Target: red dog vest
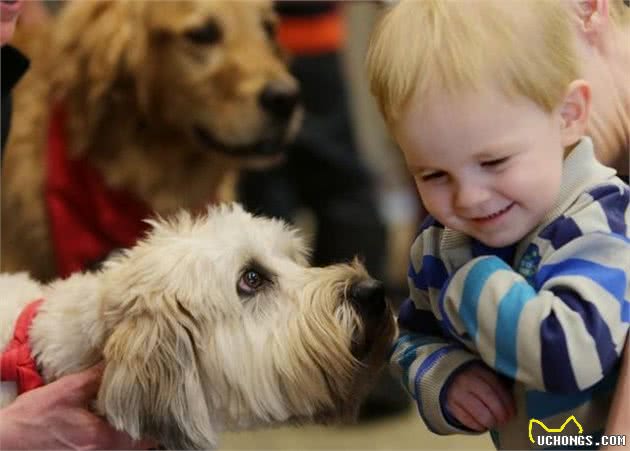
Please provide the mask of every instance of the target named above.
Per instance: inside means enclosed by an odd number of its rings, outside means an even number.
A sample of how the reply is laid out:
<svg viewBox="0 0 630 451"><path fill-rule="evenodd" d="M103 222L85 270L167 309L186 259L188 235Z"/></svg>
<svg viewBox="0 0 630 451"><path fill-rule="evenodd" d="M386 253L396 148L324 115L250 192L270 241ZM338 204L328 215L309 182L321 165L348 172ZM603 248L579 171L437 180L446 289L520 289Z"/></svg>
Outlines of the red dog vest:
<svg viewBox="0 0 630 451"><path fill-rule="evenodd" d="M31 390L44 385L43 377L39 374L35 360L34 360L29 342L29 329L34 318L43 300L41 299L32 302L25 307L18 318L15 328L13 337L6 348L0 356L0 380L5 381L15 381L17 384L18 394Z"/></svg>
<svg viewBox="0 0 630 451"><path fill-rule="evenodd" d="M147 224L142 221L151 215L148 207L128 193L111 189L106 186L100 173L82 159L75 160L68 158L67 143L65 132L65 116L62 108L55 108L52 113L49 129L46 169L45 198L58 275L65 277L74 272L83 270L106 257L114 249L133 246L148 228Z"/></svg>

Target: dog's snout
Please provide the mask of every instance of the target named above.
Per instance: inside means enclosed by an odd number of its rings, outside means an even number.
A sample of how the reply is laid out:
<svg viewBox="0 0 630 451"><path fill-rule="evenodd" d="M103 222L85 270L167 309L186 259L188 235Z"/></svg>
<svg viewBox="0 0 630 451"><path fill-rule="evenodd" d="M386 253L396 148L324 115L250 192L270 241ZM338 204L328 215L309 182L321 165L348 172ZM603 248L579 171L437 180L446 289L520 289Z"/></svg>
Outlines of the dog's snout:
<svg viewBox="0 0 630 451"><path fill-rule="evenodd" d="M299 100L299 90L295 85L277 81L268 83L263 89L259 96L259 101L262 108L278 118L288 118L294 110Z"/></svg>
<svg viewBox="0 0 630 451"><path fill-rule="evenodd" d="M360 281L354 284L350 287L350 297L352 301L361 312L369 316L382 314L385 309L386 304L385 299L385 292L383 283L377 280L372 279Z"/></svg>

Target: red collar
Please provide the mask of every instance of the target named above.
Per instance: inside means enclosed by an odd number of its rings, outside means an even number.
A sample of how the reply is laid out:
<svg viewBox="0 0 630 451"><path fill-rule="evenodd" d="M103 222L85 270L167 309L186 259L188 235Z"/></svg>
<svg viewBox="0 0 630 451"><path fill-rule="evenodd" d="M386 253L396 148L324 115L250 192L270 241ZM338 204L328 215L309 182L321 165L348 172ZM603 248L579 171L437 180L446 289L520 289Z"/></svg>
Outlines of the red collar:
<svg viewBox="0 0 630 451"><path fill-rule="evenodd" d="M37 365L33 357L29 341L29 331L32 321L36 314L43 300L39 299L28 304L22 311L16 323L13 337L5 349L0 356L0 380L5 381L15 381L17 384L18 394L34 389L45 384L37 369Z"/></svg>
<svg viewBox="0 0 630 451"><path fill-rule="evenodd" d="M55 107L52 112L48 135L47 164L45 187L45 198L57 268L58 275L65 277L74 272L83 270L106 257L113 249L133 246L147 229L147 224L142 220L150 216L149 208L130 194L119 190L112 190L106 186L100 173L84 159L68 159L67 142L65 134L65 113L61 107Z"/></svg>

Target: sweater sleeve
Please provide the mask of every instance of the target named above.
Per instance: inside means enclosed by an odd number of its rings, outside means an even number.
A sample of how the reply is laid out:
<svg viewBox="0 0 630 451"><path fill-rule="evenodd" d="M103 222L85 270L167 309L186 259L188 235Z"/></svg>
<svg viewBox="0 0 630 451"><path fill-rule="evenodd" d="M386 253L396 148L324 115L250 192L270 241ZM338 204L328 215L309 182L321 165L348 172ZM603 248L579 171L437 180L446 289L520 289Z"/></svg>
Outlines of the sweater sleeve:
<svg viewBox="0 0 630 451"><path fill-rule="evenodd" d="M390 359L391 368L399 377L403 385L416 402L422 419L430 430L439 434L468 433L472 432L455 421L446 410L444 404L446 389L453 375L463 366L479 359L454 340L445 338L438 320L431 311L428 291L431 287L442 286L446 278L445 270L438 260L427 256L422 257L420 252L414 252L423 247L419 236L412 247L412 259L409 270L410 297L403 303L399 315L400 336L394 346Z"/></svg>
<svg viewBox="0 0 630 451"><path fill-rule="evenodd" d="M613 369L622 351L630 319L629 288L628 275L630 271L630 242L625 233L612 232L613 222L610 216L600 215L600 219L609 223L607 227L596 227L597 219L590 215L590 220L581 224L573 218L562 218L564 230L568 220L574 232L569 240L562 232L551 237L551 250L544 255L534 277L529 282L494 255L476 258L459 269L443 288L439 303L445 326L453 336L474 346L487 364L503 374L536 389L552 392L569 393L587 389L598 382ZM604 230L582 234L587 228Z"/></svg>

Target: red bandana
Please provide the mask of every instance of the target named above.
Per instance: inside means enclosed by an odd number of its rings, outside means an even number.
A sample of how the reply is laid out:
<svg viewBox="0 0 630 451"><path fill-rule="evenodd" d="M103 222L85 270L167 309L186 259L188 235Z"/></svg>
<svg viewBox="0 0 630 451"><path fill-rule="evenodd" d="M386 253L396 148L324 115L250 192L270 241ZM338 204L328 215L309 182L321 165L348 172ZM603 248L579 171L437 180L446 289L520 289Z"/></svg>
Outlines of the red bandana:
<svg viewBox="0 0 630 451"><path fill-rule="evenodd" d="M15 381L17 384L18 394L31 390L44 385L43 379L37 370L37 366L32 354L29 342L29 329L34 318L43 300L41 299L32 302L25 307L18 318L15 328L13 337L0 357L0 380L5 381Z"/></svg>
<svg viewBox="0 0 630 451"><path fill-rule="evenodd" d="M111 189L106 186L100 173L82 159L74 160L68 158L64 111L60 108L54 108L49 127L45 189L45 199L56 262L58 275L65 277L74 272L83 270L106 257L113 249L133 246L148 227L142 220L150 216L150 211L148 207L128 193Z"/></svg>

